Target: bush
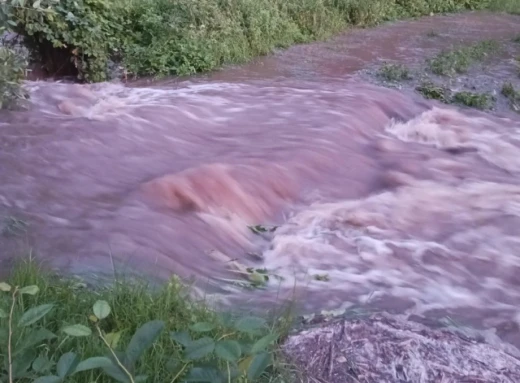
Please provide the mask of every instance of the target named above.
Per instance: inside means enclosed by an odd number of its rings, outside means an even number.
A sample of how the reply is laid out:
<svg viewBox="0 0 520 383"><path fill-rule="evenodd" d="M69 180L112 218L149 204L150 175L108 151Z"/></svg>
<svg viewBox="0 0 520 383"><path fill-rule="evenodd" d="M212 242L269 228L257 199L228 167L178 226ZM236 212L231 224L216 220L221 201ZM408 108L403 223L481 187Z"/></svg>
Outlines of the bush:
<svg viewBox="0 0 520 383"><path fill-rule="evenodd" d="M20 100L25 98L26 94L23 90L22 85L22 81L26 74L27 66L27 59L23 52L14 48L10 48L5 46L0 46L0 109L3 109L13 107Z"/></svg>
<svg viewBox="0 0 520 383"><path fill-rule="evenodd" d="M272 383L280 376L275 367L276 345L284 330L281 325L272 326L263 318L246 315L235 316L215 313L203 303L198 303L187 297L185 287L175 278L157 292L143 283L119 282L109 288L87 289L84 284L71 279L65 280L38 270L32 262L16 267L7 282L0 282L0 381L45 383L60 382L79 383L102 382L177 382L190 381L214 383L239 381L243 383L259 381L263 375L268 375Z"/></svg>
<svg viewBox="0 0 520 383"><path fill-rule="evenodd" d="M9 22L13 30L24 36L33 54L39 57L51 74L67 68L81 79L89 81L102 81L109 77L109 69L114 61L122 64L128 74L136 76L151 75L181 75L210 70L226 63L242 62L258 55L269 53L275 48L326 37L349 25L367 26L398 18L422 16L431 13L447 12L488 7L490 0L196 0L60 0L7 0L0 8L0 18Z"/></svg>

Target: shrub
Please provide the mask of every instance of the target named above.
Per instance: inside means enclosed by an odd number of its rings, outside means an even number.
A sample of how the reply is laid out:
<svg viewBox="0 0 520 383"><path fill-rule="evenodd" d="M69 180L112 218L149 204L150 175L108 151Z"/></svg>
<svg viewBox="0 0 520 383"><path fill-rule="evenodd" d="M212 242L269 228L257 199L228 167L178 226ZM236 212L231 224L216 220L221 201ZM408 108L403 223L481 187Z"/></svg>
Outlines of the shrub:
<svg viewBox="0 0 520 383"><path fill-rule="evenodd" d="M13 107L20 100L25 98L26 94L22 87L22 81L26 74L27 66L27 59L23 52L15 48L11 48L4 46L0 46L0 109Z"/></svg>

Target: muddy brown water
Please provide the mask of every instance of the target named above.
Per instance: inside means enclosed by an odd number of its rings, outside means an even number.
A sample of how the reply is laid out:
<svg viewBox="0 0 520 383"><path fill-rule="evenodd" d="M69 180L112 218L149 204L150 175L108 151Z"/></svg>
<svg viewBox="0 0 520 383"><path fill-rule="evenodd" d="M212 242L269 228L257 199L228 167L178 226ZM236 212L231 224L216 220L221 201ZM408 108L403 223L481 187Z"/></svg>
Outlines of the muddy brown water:
<svg viewBox="0 0 520 383"><path fill-rule="evenodd" d="M200 284L225 297L255 303L289 297L295 286L307 311L356 304L423 317L450 316L468 324L487 329L491 339L497 334L519 346L520 340L520 119L513 114L491 115L428 102L412 92L382 88L366 82L355 72L383 58L418 63L443 48L484 39L509 39L520 32L520 17L496 14L472 13L401 22L368 30L351 31L326 42L294 47L246 65L187 80L141 81L126 85L113 83L81 85L41 81L27 82L32 100L28 111L0 114L0 216L21 218L30 224L26 233L1 238L0 259L7 260L29 249L60 270L86 276L111 276L114 268L165 278L173 274L196 278ZM243 267L266 268L272 276L266 288L251 292L224 280L241 280ZM277 225L275 232L255 236L248 225ZM427 39L430 30L440 32L442 39ZM328 281L315 280L317 275L328 277Z"/></svg>

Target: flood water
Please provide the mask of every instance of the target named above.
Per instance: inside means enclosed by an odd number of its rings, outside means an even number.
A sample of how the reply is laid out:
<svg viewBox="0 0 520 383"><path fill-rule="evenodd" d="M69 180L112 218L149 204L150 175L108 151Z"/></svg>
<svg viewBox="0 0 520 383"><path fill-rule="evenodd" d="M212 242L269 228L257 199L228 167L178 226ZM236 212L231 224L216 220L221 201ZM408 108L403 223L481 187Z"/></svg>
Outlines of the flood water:
<svg viewBox="0 0 520 383"><path fill-rule="evenodd" d="M0 216L20 217L30 225L23 235L1 237L0 259L5 260L28 250L60 270L88 276L112 274L118 268L166 279L173 274L195 278L209 289L234 299L273 301L298 287L305 307L312 310L367 303L379 309L429 316L449 315L479 327L496 328L500 336L520 345L520 162L520 118L512 113L498 116L427 102L414 93L384 88L363 81L355 72L381 58L415 62L453 44L488 39L509 39L520 32L520 18L506 15L465 14L435 17L350 32L327 42L295 47L246 65L187 80L85 85L38 81L27 82L32 101L28 111L0 113ZM222 280L243 280L239 271L245 267L264 268L273 275L264 289L248 291ZM253 234L248 225L276 225L273 233ZM432 29L441 32L443 38L429 41L424 35Z"/></svg>

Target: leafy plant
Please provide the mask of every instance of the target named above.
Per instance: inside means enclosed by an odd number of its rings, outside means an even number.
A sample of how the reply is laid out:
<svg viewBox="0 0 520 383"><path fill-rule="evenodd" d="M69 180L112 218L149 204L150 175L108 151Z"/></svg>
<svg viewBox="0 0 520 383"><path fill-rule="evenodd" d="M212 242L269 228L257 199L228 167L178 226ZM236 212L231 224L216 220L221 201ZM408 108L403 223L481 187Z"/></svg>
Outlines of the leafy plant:
<svg viewBox="0 0 520 383"><path fill-rule="evenodd" d="M22 86L22 79L26 76L27 66L27 58L21 50L0 45L0 109L10 108L16 105L18 101L28 98L27 95Z"/></svg>
<svg viewBox="0 0 520 383"><path fill-rule="evenodd" d="M175 278L160 293L141 289L138 284L126 282L106 289L89 290L77 282L52 276L36 270L30 265L14 268L9 281L0 283L0 381L10 383L20 382L47 383L60 382L89 383L95 381L100 383L117 382L137 383L146 381L161 382L259 382L268 374L271 382L278 373L275 364L276 343L288 324L286 317L279 317L274 328L262 317L218 315L185 296ZM83 308L92 306L91 314Z"/></svg>
<svg viewBox="0 0 520 383"><path fill-rule="evenodd" d="M265 320L257 317L243 317L232 322L232 327L230 332L216 339L206 336L194 339L186 332L171 332L171 338L181 346L183 351L180 359L171 361L173 365L180 366L178 376L187 371L184 381L213 383L228 382L238 379L242 382L253 381L261 377L264 372L273 364L273 358L269 350L270 346L278 340L278 334L269 332ZM194 325L191 330L201 333L206 333L212 331L214 327L208 323L201 322ZM257 336L262 335L259 339L254 340L253 336Z"/></svg>

